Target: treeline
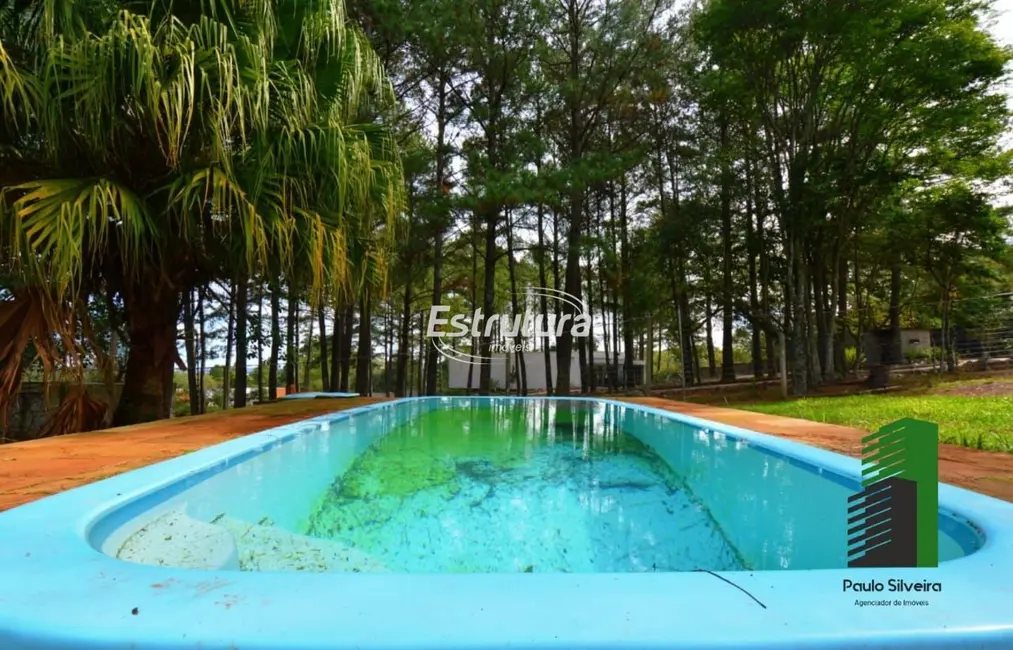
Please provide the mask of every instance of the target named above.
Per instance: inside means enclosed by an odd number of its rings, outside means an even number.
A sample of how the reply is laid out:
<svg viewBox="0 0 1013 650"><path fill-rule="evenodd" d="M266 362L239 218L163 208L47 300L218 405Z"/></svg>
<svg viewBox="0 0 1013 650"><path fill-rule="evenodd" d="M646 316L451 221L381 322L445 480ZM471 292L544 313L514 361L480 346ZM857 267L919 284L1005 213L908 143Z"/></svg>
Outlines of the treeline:
<svg viewBox="0 0 1013 650"><path fill-rule="evenodd" d="M880 328L969 326L1007 316L970 299L1010 289L1009 219L990 192L1009 178L1007 98L1001 90L1010 56L982 27L991 3L977 0L712 0L678 8L669 1L375 0L291 2L259 0L220 13L188 3L155 4L149 17L108 10L118 3L74 3L71 16L28 13L6 24L0 58L5 116L0 158L10 302L39 305L38 327L0 355L10 379L27 363L108 366L109 345L81 332L121 332L125 390L118 423L166 416L174 367L186 366L190 395L200 395L212 291L228 332L224 348L235 404L245 404L251 364L266 390L295 385L301 357L322 388L367 393L379 384L396 395L445 391L440 354L424 337L429 306L444 303L466 312L575 311L542 299L520 305L527 287L550 287L582 298L595 314L593 336L575 339L568 331L540 352L558 361L547 385L565 395L576 382L568 370L575 355L588 391L599 351L609 365L647 359L650 369L678 368L681 383L733 379L745 348L756 376L773 375L782 339L794 395L855 370L862 333ZM466 350L486 357L496 341L485 336L463 342ZM490 366L475 368L474 389L492 391ZM49 65L59 37L81 51ZM135 74L121 80L113 61L131 61ZM956 363L952 340L943 340L950 366Z"/></svg>
<svg viewBox="0 0 1013 650"><path fill-rule="evenodd" d="M862 334L872 329L986 327L1010 316L1007 302L983 298L1011 288L1008 217L988 192L1009 178L1009 155L999 146L1009 117L1001 87L1010 56L983 29L989 7L979 2L780 3L714 0L678 12L668 3L479 1L464 9L452 2L378 0L351 4L350 12L364 29L395 83L407 198L396 246L391 252L387 295L355 312L387 335L370 343L380 386L396 395L445 391L440 354L423 338L430 304L451 304L455 312L555 312L559 305L542 298L520 305L527 287L549 287L582 297L596 317L591 338L560 340L534 348L557 357L560 373L546 381L558 393L570 391L570 355L578 356L585 390L594 389L595 352L603 352L606 365L646 360L654 378L692 384L713 379L732 381L745 355L756 377L774 377L783 340L794 394L854 371L860 362ZM489 365L474 369L468 385L482 393L493 389ZM497 339L464 340L463 351L487 357ZM526 392L524 358L517 356L518 390ZM951 370L956 357L952 336L942 342ZM364 377L371 366L362 362L355 375ZM326 358L326 340L315 354Z"/></svg>
<svg viewBox="0 0 1013 650"><path fill-rule="evenodd" d="M1001 90L1010 56L984 29L990 3L913 0L862 2L710 0L679 11L667 2L479 1L462 10L453 2L373 0L353 8L395 80L404 113L409 201L405 219L409 236L397 250L395 293L402 296L401 331L408 332L416 304L458 300L462 310L518 311L516 265L533 267L527 283L580 295L596 313L597 332L585 341L562 335L555 349L560 374L547 382L560 394L570 391L570 355L579 355L584 389L592 387L594 349L614 363L676 351L686 385L718 373L723 381L735 380L736 342L747 328L754 376L774 376L782 336L794 395L856 369L863 332L880 328L955 328L1010 317L1004 302L973 300L1011 288L1008 214L988 192L1009 179L1009 154L999 144L1008 127L1007 97ZM429 348L426 392L435 392L436 351ZM942 343L950 368L957 360L951 337ZM489 366L483 367L475 388L489 391ZM491 340L482 338L470 347L485 357Z"/></svg>

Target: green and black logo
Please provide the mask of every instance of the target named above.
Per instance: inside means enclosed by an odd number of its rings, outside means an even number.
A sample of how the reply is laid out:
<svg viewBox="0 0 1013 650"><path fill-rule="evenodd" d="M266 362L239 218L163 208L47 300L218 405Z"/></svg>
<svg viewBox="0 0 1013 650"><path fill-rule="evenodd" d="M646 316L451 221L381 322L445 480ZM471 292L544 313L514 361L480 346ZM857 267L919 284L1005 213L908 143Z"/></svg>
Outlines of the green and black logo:
<svg viewBox="0 0 1013 650"><path fill-rule="evenodd" d="M862 491L848 498L848 566L853 568L866 567L938 567L938 426L933 423L911 419L903 419L883 427L877 432L863 438Z"/></svg>

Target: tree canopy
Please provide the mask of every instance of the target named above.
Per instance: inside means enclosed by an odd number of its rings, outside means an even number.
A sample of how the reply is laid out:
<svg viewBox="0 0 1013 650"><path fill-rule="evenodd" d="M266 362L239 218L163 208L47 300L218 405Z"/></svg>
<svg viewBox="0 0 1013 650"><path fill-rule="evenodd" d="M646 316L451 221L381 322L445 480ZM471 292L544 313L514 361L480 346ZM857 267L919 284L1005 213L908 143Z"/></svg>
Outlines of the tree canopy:
<svg viewBox="0 0 1013 650"><path fill-rule="evenodd" d="M245 404L248 386L307 387L428 395L448 390L447 361L426 334L429 306L449 305L453 312L573 314L573 305L554 305L533 291L545 288L579 296L595 316L589 337L509 338L544 357L549 391L624 389L640 371L655 383L680 384L776 377L783 350L794 394L858 371L866 332L911 327L939 330L938 352L953 369L969 330L982 345L1002 346L995 328L1013 327L1005 294L1013 292L1009 214L1001 200L1010 179L1008 72L1011 55L985 28L993 3L981 0L705 0L685 6L658 1L385 0L279 0L132 3L0 1L0 243L10 314L38 313L19 327L0 317L13 342L0 349L0 396L9 396L25 370L118 366L125 386L116 420L123 423L167 415L175 365L187 368L191 412L206 408L201 369L209 357L226 360L222 404ZM508 336L499 331L451 343L463 354L486 356ZM469 369L467 390L496 391L490 363ZM518 354L509 389L527 393L526 356ZM113 332L127 347L122 360L106 341Z"/></svg>

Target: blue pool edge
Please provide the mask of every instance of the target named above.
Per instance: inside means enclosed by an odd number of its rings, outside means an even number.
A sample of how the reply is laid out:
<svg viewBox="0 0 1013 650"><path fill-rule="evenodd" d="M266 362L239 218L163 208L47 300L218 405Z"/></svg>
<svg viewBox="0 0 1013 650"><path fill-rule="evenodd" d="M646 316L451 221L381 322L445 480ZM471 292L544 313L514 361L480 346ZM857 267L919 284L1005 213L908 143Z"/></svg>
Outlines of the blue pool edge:
<svg viewBox="0 0 1013 650"><path fill-rule="evenodd" d="M260 432L39 500L0 514L0 646L6 650L102 648L131 643L137 649L238 647L275 650L341 647L382 648L705 648L709 647L812 648L1007 648L1013 646L1013 608L1008 580L1013 578L1013 504L941 483L939 495L940 510L973 522L985 538L978 552L932 569L872 569L768 572L612 574L502 574L444 575L256 573L187 570L125 563L100 553L87 541L107 517L137 499L152 498L171 485L211 475L327 423L412 401L553 400L596 401L645 412L740 439L763 450L857 481L862 467L856 459L788 440L653 407L623 401L576 397L416 397L353 408ZM930 594L848 593L841 588L844 581L940 582L944 591ZM862 606L856 600L926 599L932 604L922 607Z"/></svg>
<svg viewBox="0 0 1013 650"><path fill-rule="evenodd" d="M285 400L314 399L347 399L359 397L359 393L347 392L310 392L287 394L278 399Z"/></svg>

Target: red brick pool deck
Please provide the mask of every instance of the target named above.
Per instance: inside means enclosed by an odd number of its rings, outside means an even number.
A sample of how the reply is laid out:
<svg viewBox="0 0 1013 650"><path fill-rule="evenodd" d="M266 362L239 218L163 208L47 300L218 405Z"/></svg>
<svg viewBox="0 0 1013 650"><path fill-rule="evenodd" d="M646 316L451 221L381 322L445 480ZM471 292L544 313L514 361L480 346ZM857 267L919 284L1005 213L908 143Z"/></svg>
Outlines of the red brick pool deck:
<svg viewBox="0 0 1013 650"><path fill-rule="evenodd" d="M129 427L0 445L0 510L8 509L46 496L248 434L330 412L385 401L378 398L292 400L202 416L181 418ZM627 401L664 409L775 435L854 456L859 455L862 431L851 428L657 398L620 398ZM940 445L940 473L942 481L1013 502L1013 454L986 452L949 445Z"/></svg>

